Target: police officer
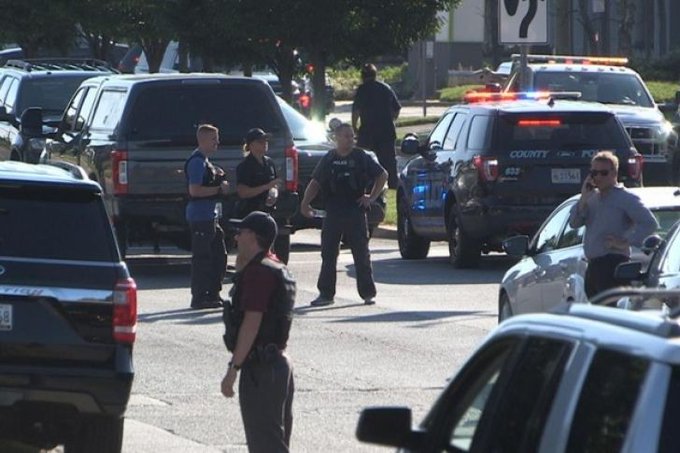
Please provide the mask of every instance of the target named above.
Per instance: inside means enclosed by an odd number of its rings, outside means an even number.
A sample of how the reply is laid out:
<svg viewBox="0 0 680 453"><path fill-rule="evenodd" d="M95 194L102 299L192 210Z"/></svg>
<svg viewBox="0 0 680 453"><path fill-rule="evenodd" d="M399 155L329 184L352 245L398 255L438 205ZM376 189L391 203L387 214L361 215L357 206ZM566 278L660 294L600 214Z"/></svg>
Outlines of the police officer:
<svg viewBox="0 0 680 453"><path fill-rule="evenodd" d="M211 163L208 158L216 152L219 141L219 129L208 124L198 126L197 135L198 147L185 162L185 175L187 180L189 199L186 209L186 218L190 225L192 254L191 267L191 308L196 309L218 308L222 306L220 293L226 268L226 251L224 241L224 233L218 222L218 202L220 195L227 192L228 184L224 179L224 171Z"/></svg>
<svg viewBox="0 0 680 453"><path fill-rule="evenodd" d="M372 64L365 64L361 70L362 84L357 88L352 107L352 125L355 129L359 122L357 145L375 152L381 165L389 172L388 185L390 189L396 189L398 185L398 179L395 150L396 130L394 122L400 113L401 106L392 88L385 83L377 80L377 68Z"/></svg>
<svg viewBox="0 0 680 453"><path fill-rule="evenodd" d="M282 182L277 176L273 160L267 156L269 135L259 128L249 129L245 139L244 150L245 156L236 169L237 191L239 202L238 216L242 217L256 210L269 212L273 209L278 197L278 188Z"/></svg>
<svg viewBox="0 0 680 453"><path fill-rule="evenodd" d="M375 303L376 288L373 278L368 243L369 237L366 211L379 196L387 179L387 171L362 149L354 147L354 130L350 124L343 123L334 129L337 147L326 154L318 164L306 189L300 208L303 215L313 217L313 211L310 205L319 192L323 191L326 202L326 216L323 221L321 236L321 245L322 265L317 284L320 295L310 304L314 306L323 306L333 304L336 287L336 270L341 238L344 236L350 245L356 270L358 291L365 304L370 305ZM365 192L370 181L374 181L370 193Z"/></svg>
<svg viewBox="0 0 680 453"><path fill-rule="evenodd" d="M291 365L284 353L288 341L296 292L296 285L286 266L269 253L277 234L277 224L271 216L263 212L255 211L241 220L232 219L231 224L239 229L236 238L238 245L239 263L243 263L243 267L237 270L231 294L233 300L225 308L225 312L233 305L231 318L235 322L228 322L226 326L225 343L234 354L221 384L221 391L226 398L234 397L234 384L239 371L239 401L249 452L288 452L292 427L292 407L294 383Z"/></svg>

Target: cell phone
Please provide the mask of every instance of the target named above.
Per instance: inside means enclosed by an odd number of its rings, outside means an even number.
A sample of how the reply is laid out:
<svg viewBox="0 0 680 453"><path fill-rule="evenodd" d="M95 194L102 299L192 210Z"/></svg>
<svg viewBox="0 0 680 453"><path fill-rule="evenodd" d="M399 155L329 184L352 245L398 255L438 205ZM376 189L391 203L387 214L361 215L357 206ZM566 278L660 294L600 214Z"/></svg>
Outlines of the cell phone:
<svg viewBox="0 0 680 453"><path fill-rule="evenodd" d="M595 187L592 183L588 182L587 184L586 182L586 188L589 190L593 190Z"/></svg>

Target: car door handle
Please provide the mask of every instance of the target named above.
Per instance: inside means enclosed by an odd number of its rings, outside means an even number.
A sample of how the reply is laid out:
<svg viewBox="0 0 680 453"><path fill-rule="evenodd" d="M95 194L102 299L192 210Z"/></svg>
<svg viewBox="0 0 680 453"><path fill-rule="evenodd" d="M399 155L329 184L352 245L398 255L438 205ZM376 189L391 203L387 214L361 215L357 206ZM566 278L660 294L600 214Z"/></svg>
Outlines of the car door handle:
<svg viewBox="0 0 680 453"><path fill-rule="evenodd" d="M567 270L569 267L568 263L562 262L561 263L560 261L559 266L562 270Z"/></svg>
<svg viewBox="0 0 680 453"><path fill-rule="evenodd" d="M535 268L534 273L537 277L541 277L545 276L546 272L544 269L536 269Z"/></svg>

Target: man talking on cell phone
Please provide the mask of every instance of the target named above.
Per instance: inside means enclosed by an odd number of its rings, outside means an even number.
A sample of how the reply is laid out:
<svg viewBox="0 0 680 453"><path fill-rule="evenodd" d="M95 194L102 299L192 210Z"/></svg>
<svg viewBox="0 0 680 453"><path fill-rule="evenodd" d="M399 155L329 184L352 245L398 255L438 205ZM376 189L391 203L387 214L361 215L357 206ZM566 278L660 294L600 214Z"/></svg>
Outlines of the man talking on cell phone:
<svg viewBox="0 0 680 453"><path fill-rule="evenodd" d="M619 164L617 156L612 151L600 151L591 160L591 170L583 182L580 200L572 208L569 222L571 227L576 228L585 225L584 252L588 262L585 278L585 290L589 299L602 291L629 283L615 279L614 274L617 265L630 259L631 246L641 247L643 240L658 228L658 222L650 210L643 205L639 197L626 189L617 179Z"/></svg>

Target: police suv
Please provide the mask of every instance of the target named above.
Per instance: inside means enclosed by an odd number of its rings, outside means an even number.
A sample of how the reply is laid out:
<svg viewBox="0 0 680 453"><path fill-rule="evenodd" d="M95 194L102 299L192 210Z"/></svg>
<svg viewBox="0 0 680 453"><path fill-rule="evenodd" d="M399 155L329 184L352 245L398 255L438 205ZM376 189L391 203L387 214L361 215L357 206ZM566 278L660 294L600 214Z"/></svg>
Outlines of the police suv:
<svg viewBox="0 0 680 453"><path fill-rule="evenodd" d="M533 234L554 208L569 197L579 192L594 154L602 150L612 150L620 160L618 180L628 186L640 186L643 160L615 114L600 104L576 101L578 93L471 93L466 98L467 103L451 107L446 111L424 143L420 144L415 136L404 138L400 152L412 156L402 171L397 195L398 239L401 256L407 259L421 259L427 256L431 241L448 240L450 260L455 267L472 267L478 264L482 252L501 251L503 239L516 234Z"/></svg>
<svg viewBox="0 0 680 453"><path fill-rule="evenodd" d="M645 162L643 180L645 185L659 185L678 184L680 180L680 155L678 155L678 136L657 105L644 82L638 73L624 66L628 63L627 58L607 57L589 57L542 55L528 55L528 61L526 90L565 91L576 91L582 93L582 100L606 104L620 119L638 151L644 156ZM513 55L513 70L504 87L502 92L513 92L520 91L520 69L518 63L519 55Z"/></svg>

